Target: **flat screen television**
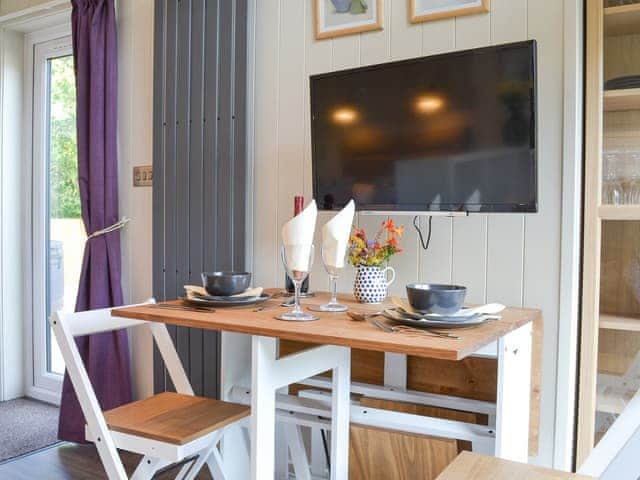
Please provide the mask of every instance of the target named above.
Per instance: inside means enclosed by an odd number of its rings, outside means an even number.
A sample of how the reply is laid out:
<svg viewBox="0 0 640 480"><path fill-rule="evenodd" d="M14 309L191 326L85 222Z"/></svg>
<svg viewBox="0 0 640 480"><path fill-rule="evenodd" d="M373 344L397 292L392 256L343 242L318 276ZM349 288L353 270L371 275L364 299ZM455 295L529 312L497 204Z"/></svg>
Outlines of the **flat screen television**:
<svg viewBox="0 0 640 480"><path fill-rule="evenodd" d="M310 80L313 181L313 191L320 209L338 210L354 197L359 210L383 211L537 212L536 57L536 41L527 41L389 63L312 76Z"/></svg>

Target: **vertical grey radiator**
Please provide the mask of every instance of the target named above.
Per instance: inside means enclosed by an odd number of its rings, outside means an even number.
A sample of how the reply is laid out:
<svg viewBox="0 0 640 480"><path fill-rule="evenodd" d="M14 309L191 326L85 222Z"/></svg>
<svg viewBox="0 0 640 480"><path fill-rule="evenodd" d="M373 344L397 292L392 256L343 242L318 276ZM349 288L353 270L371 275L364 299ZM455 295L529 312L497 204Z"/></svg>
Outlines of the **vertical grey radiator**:
<svg viewBox="0 0 640 480"><path fill-rule="evenodd" d="M244 270L245 264L246 132L246 76L247 0L156 0L155 4L153 181L153 293L158 301L182 296L184 284L199 284L201 271L224 270ZM215 332L170 326L170 332L187 373L197 394L215 397L219 396L219 335ZM157 350L154 356L154 385L157 392L172 388Z"/></svg>

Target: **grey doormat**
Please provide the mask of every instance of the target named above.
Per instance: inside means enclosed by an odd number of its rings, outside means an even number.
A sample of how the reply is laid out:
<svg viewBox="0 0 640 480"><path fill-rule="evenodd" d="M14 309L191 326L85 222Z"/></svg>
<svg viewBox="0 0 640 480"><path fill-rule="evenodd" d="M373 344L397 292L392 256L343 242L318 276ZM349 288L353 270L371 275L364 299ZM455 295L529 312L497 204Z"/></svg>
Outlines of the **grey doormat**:
<svg viewBox="0 0 640 480"><path fill-rule="evenodd" d="M0 403L0 430L2 439L0 443L0 462L41 448L57 442L58 419L59 411L58 407L52 405L26 398L21 398Z"/></svg>

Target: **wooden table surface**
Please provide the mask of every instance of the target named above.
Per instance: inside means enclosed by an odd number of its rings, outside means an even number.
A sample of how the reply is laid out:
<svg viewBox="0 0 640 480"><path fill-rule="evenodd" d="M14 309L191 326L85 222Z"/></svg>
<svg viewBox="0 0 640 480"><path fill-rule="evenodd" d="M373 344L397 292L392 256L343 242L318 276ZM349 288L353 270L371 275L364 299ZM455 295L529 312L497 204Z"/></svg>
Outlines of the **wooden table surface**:
<svg viewBox="0 0 640 480"><path fill-rule="evenodd" d="M590 477L548 469L526 464L507 461L496 458L476 454L469 452L462 452L435 480L595 480Z"/></svg>
<svg viewBox="0 0 640 480"><path fill-rule="evenodd" d="M255 311L255 306L248 307L218 308L215 312L163 309L148 305L113 309L113 315L180 326L265 336L310 343L335 345L374 351L408 354L421 357L451 360L460 360L518 328L538 318L542 312L534 309L508 308L501 313L502 318L474 328L450 330L460 339L440 338L431 336L388 332L379 329L368 322L357 322L350 319L346 313L333 313L313 312L320 316L320 320L308 322L292 322L277 320L273 316L291 309L291 307L270 308L283 302L283 298L275 298L260 305L269 307L262 311ZM342 295L339 300L355 312L378 311L390 304L372 306L357 303L351 295ZM303 307L322 304L328 302L328 294L320 292L314 297L302 301ZM170 303L180 304L179 300Z"/></svg>

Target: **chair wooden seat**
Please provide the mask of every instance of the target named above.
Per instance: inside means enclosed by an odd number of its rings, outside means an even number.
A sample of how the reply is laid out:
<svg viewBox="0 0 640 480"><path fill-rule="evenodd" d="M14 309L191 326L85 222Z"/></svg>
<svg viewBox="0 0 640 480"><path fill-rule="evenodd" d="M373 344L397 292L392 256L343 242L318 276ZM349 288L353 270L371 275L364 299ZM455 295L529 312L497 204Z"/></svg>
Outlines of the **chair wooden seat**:
<svg viewBox="0 0 640 480"><path fill-rule="evenodd" d="M492 457L484 456L463 451L435 480L592 480L594 478L570 473L557 471L526 464L507 461Z"/></svg>
<svg viewBox="0 0 640 480"><path fill-rule="evenodd" d="M104 413L107 424L110 430L143 437L176 445L183 445L210 433L220 429L249 415L251 409L246 406L200 397L169 392L165 392L142 400L127 404Z"/></svg>

